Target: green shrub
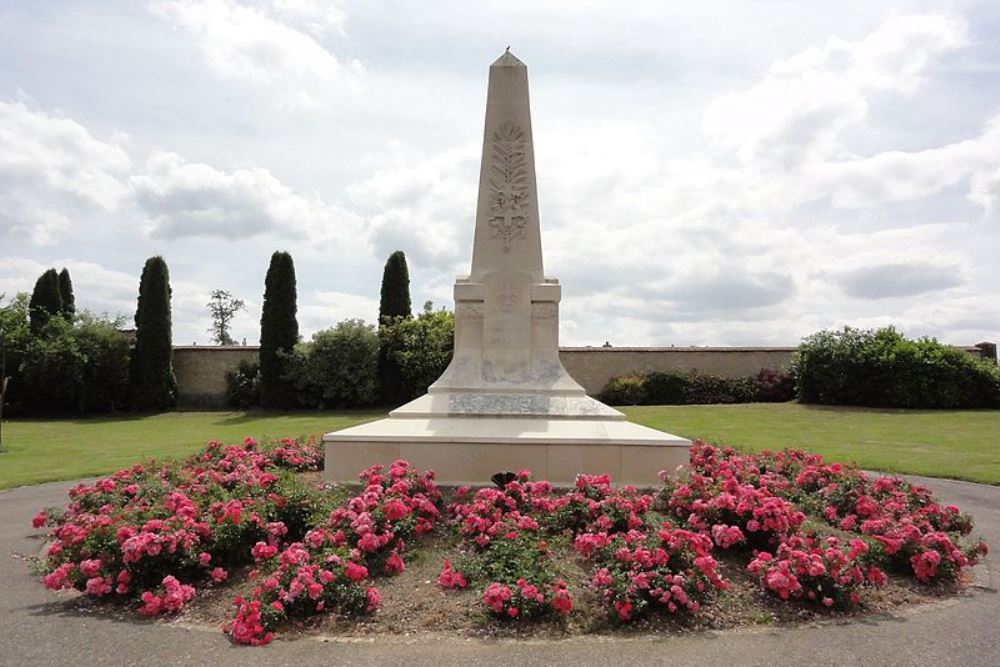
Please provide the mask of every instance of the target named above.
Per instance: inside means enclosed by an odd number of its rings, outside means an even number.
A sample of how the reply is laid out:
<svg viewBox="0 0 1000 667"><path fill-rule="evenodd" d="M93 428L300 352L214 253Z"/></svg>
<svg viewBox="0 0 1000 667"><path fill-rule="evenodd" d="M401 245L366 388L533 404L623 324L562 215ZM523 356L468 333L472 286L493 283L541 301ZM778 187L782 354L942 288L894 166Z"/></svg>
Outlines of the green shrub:
<svg viewBox="0 0 1000 667"><path fill-rule="evenodd" d="M261 365L257 359L240 361L236 369L228 372L226 376L227 387L226 394L226 401L229 406L243 409L260 404L261 378Z"/></svg>
<svg viewBox="0 0 1000 667"><path fill-rule="evenodd" d="M381 352L398 372L398 387L382 395L383 401L400 403L417 397L425 393L430 385L439 378L451 361L454 341L454 314L443 309L434 312L432 302L426 302L422 313L416 319L395 318L383 322L379 329Z"/></svg>
<svg viewBox="0 0 1000 667"><path fill-rule="evenodd" d="M748 401L739 401L734 394L732 381L718 376L696 372L692 372L688 377L688 382L685 388L685 398L687 404L722 404Z"/></svg>
<svg viewBox="0 0 1000 667"><path fill-rule="evenodd" d="M311 342L299 344L292 353L287 355L286 377L295 383L299 401L303 406L321 408L343 408L370 405L378 398L377 365L379 339L374 327L355 318L339 322L334 328L315 333Z"/></svg>
<svg viewBox="0 0 1000 667"><path fill-rule="evenodd" d="M21 363L19 389L25 411L37 414L50 414L106 412L125 409L129 402L129 339L117 329L119 322L96 318L83 312L75 325L62 317L52 318L35 338L28 343Z"/></svg>
<svg viewBox="0 0 1000 667"><path fill-rule="evenodd" d="M787 402L795 399L795 377L786 372L772 369L761 369L756 378L756 395L754 400L761 402Z"/></svg>
<svg viewBox="0 0 1000 667"><path fill-rule="evenodd" d="M757 401L785 401L794 399L794 383L790 375L781 371L762 369L758 375L732 379L693 371L689 373L677 370L665 371L653 371L641 376L635 375L612 378L600 394L601 401L614 405L726 404L731 403L747 403Z"/></svg>
<svg viewBox="0 0 1000 667"><path fill-rule="evenodd" d="M644 377L635 375L612 378L605 387L600 396L602 401L611 405L641 405L647 403L647 391Z"/></svg>
<svg viewBox="0 0 1000 667"><path fill-rule="evenodd" d="M679 371L654 371L645 374L646 403L653 405L685 404L685 391L688 384L688 375Z"/></svg>
<svg viewBox="0 0 1000 667"><path fill-rule="evenodd" d="M1000 408L1000 369L961 350L944 345L932 338L908 339L891 327L875 330L845 329L841 331L822 331L805 338L796 353L793 363L800 399L807 403L836 404L902 408Z"/></svg>
<svg viewBox="0 0 1000 667"><path fill-rule="evenodd" d="M10 417L23 411L23 392L19 376L19 370L31 338L29 319L29 295L25 293L18 293L10 300L0 293L0 342L5 354L5 373L8 380L6 393L4 399L6 406L5 414Z"/></svg>

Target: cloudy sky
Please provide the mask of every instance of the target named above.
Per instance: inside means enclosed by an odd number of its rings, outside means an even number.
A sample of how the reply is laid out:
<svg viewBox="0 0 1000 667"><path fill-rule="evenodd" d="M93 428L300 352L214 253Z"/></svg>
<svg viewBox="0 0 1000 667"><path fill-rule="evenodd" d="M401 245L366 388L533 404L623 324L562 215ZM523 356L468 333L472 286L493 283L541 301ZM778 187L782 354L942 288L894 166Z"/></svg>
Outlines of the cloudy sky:
<svg viewBox="0 0 1000 667"><path fill-rule="evenodd" d="M507 46L529 65L545 269L563 282L561 341L571 345L785 345L823 327L896 325L910 335L932 335L959 345L1000 338L1000 8L996 1L699 2L695 3L563 1L444 2L284 0L4 0L0 5L0 292L27 291L47 266L70 268L80 307L131 317L144 258L161 253L170 266L174 295L174 343L208 342L208 292L223 288L246 300L249 311L235 319L234 337L256 343L264 273L273 250L290 250L298 272L300 325L306 335L346 317L375 318L382 264L393 249L406 251L414 300L451 306L451 283L469 268L488 64Z"/></svg>

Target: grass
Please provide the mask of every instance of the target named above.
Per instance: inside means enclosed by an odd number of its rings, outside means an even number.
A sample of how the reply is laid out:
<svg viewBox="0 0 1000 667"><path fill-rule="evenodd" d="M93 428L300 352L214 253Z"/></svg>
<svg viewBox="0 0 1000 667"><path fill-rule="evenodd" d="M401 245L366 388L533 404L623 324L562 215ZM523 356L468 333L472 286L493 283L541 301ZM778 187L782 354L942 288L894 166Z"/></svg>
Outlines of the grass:
<svg viewBox="0 0 1000 667"><path fill-rule="evenodd" d="M6 451L0 455L0 489L57 480L75 479L104 474L153 458L182 457L199 450L208 441L240 442L249 435L256 438L318 435L382 417L383 411L269 413L265 412L217 412L170 412L152 415L135 415L79 419L21 420L5 422L3 440Z"/></svg>
<svg viewBox="0 0 1000 667"><path fill-rule="evenodd" d="M908 411L809 406L790 403L704 406L644 406L623 409L632 421L687 437L699 437L753 451L794 447L816 452L832 460L852 461L867 469L945 477L1000 485L1000 411ZM257 438L314 435L379 418L381 411L272 413L258 412L173 412L154 415L58 420L20 420L4 423L5 453L0 454L0 489L48 481L74 479L103 474L152 458L181 457L195 451L211 438L235 443L250 435Z"/></svg>
<svg viewBox="0 0 1000 667"><path fill-rule="evenodd" d="M696 406L644 406L623 408L631 421L691 438L697 437L751 451L789 447L816 452L831 460L856 463L865 469L959 479L1000 485L1000 410L963 410L945 411L893 410L805 405L787 403Z"/></svg>

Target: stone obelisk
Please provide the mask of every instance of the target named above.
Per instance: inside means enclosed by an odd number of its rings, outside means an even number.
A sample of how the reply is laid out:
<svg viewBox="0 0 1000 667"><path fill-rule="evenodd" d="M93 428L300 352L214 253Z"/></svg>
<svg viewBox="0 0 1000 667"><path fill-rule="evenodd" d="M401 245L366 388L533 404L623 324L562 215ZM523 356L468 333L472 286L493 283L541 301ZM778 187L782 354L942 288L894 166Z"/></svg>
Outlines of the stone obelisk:
<svg viewBox="0 0 1000 667"><path fill-rule="evenodd" d="M579 472L607 472L624 483L656 483L658 471L685 463L688 440L627 422L622 413L591 398L566 372L559 359L558 335L561 289L558 280L544 276L526 66L507 50L490 68L471 274L457 278L454 289L456 325L453 361L427 394L391 412L387 419L325 435L327 476L333 479L350 479L370 464L404 457L420 468L434 469L444 483L485 483L494 472L527 468L556 483L571 483Z"/></svg>

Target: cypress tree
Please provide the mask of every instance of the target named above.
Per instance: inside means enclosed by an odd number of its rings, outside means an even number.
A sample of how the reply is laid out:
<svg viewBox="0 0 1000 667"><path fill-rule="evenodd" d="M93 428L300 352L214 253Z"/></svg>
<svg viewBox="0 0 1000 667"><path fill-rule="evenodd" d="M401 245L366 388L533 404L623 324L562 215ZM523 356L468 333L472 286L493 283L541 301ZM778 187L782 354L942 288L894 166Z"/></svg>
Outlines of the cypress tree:
<svg viewBox="0 0 1000 667"><path fill-rule="evenodd" d="M160 255L147 259L140 278L139 293L135 318L136 334L130 369L130 383L134 407L140 410L163 409L176 404L176 381L172 364L172 345L169 273L165 262Z"/></svg>
<svg viewBox="0 0 1000 667"><path fill-rule="evenodd" d="M63 307L61 298L59 277L55 269L48 269L37 280L29 302L30 332L36 336L51 318L61 313Z"/></svg>
<svg viewBox="0 0 1000 667"><path fill-rule="evenodd" d="M379 318L380 324L390 318L399 317L412 318L408 270L405 255L402 251L396 251L390 255L385 265L382 279Z"/></svg>
<svg viewBox="0 0 1000 667"><path fill-rule="evenodd" d="M59 282L59 286L62 304L61 312L64 317L71 318L75 315L75 299L72 281L68 269L64 267L58 276Z"/></svg>
<svg viewBox="0 0 1000 667"><path fill-rule="evenodd" d="M395 251L388 258L384 268L382 280L379 316L379 328L390 326L395 318L412 318L408 270L405 255L402 251ZM408 398L399 366L393 357L393 351L389 342L390 337L383 334L380 338L380 345L378 361L378 371L381 401L388 405L399 405Z"/></svg>
<svg viewBox="0 0 1000 667"><path fill-rule="evenodd" d="M295 406L296 398L294 384L282 377L288 364L278 351L290 352L298 340L296 277L292 258L289 253L277 251L272 255L266 276L261 319L260 348L260 399L262 407L283 409Z"/></svg>

